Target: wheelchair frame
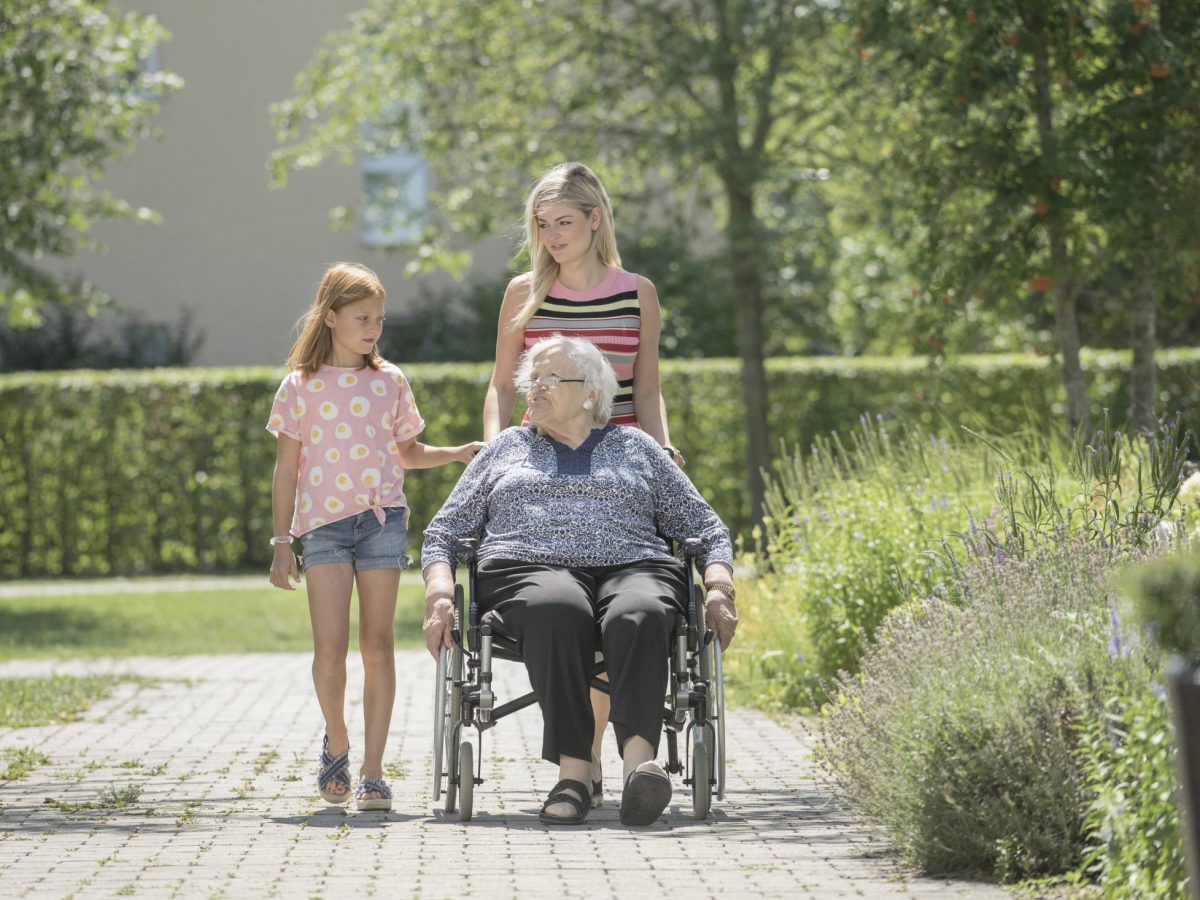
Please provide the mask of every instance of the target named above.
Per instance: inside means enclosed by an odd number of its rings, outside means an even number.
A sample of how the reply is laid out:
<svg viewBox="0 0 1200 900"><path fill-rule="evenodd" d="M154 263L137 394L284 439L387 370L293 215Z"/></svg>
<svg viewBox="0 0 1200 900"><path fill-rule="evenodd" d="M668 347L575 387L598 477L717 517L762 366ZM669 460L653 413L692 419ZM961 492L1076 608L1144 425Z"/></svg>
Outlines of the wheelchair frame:
<svg viewBox="0 0 1200 900"><path fill-rule="evenodd" d="M434 686L433 799L435 803L445 794L444 811L451 814L457 807L463 822L472 820L475 785L482 784L482 735L500 720L538 702L532 691L498 706L492 688L494 658L522 662L513 644L479 616L475 564L478 542L472 538L458 541L455 561L467 567L467 592L460 583L455 585L453 648L441 647ZM694 819L707 818L713 797L723 801L725 794L725 711L721 644L704 623L705 596L694 575L695 559L703 552L701 542L691 538L682 545L687 579L687 615L677 615L670 653L668 687L663 706L664 733L667 739L667 773L684 775L683 783L691 788ZM596 677L605 670L601 654L597 651L592 686L607 693L608 683ZM685 740L685 754L680 760L678 740L681 731ZM472 745L468 729L474 726L477 740ZM476 761L475 746L481 751Z"/></svg>

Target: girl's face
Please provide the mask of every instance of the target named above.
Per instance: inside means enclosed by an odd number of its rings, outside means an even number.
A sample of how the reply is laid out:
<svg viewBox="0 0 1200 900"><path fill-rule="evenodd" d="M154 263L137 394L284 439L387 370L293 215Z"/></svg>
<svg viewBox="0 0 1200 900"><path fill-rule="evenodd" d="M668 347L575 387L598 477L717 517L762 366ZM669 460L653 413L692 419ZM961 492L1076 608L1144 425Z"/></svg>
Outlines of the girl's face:
<svg viewBox="0 0 1200 900"><path fill-rule="evenodd" d="M327 361L330 365L346 367L361 367L364 363L364 357L372 351L379 339L385 319L383 298L373 297L356 301L326 314L325 323L330 329L332 341L331 358Z"/></svg>
<svg viewBox="0 0 1200 900"><path fill-rule="evenodd" d="M595 209L587 216L579 208L565 202L553 202L538 208L537 223L541 241L560 266L585 261L589 253L594 253L590 246L593 234L600 222L600 209Z"/></svg>

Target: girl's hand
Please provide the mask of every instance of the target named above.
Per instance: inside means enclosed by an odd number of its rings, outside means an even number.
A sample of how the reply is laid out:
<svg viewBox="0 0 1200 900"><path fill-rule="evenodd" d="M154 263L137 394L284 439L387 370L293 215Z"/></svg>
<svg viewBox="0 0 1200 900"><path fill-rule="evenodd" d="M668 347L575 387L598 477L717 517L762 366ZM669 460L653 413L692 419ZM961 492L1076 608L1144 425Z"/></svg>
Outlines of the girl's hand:
<svg viewBox="0 0 1200 900"><path fill-rule="evenodd" d="M452 600L446 596L435 600L431 598L427 599L427 614L421 626L426 640L427 648L436 661L439 656L441 647L451 648L453 646L452 631L454 624L454 612Z"/></svg>
<svg viewBox="0 0 1200 900"><path fill-rule="evenodd" d="M456 448L454 455L455 459L465 464L469 463L486 445L485 442L475 441Z"/></svg>
<svg viewBox="0 0 1200 900"><path fill-rule="evenodd" d="M301 580L295 555L290 545L286 544L277 544L274 549L274 554L270 572L270 583L275 587L286 590L295 590L292 580L299 584Z"/></svg>

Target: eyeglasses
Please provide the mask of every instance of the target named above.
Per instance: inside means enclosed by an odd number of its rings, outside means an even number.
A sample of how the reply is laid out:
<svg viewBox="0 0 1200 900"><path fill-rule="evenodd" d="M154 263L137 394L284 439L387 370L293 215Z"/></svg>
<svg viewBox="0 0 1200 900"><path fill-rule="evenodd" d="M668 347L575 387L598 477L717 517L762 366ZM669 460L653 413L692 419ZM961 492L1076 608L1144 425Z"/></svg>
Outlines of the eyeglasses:
<svg viewBox="0 0 1200 900"><path fill-rule="evenodd" d="M552 374L541 376L532 376L528 379L518 383L517 388L522 393L529 393L535 386L540 386L548 390L552 390L562 383L584 383L586 379L578 378L565 378Z"/></svg>

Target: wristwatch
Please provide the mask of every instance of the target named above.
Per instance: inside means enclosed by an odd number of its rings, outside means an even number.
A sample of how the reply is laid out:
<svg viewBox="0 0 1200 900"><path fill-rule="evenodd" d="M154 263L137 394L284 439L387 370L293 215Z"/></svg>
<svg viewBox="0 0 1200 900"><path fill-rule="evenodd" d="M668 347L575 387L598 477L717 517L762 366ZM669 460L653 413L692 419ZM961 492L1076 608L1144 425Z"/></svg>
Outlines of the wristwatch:
<svg viewBox="0 0 1200 900"><path fill-rule="evenodd" d="M736 591L732 584L721 582L711 583L706 585L706 591L716 591L723 594L732 602L736 602Z"/></svg>

